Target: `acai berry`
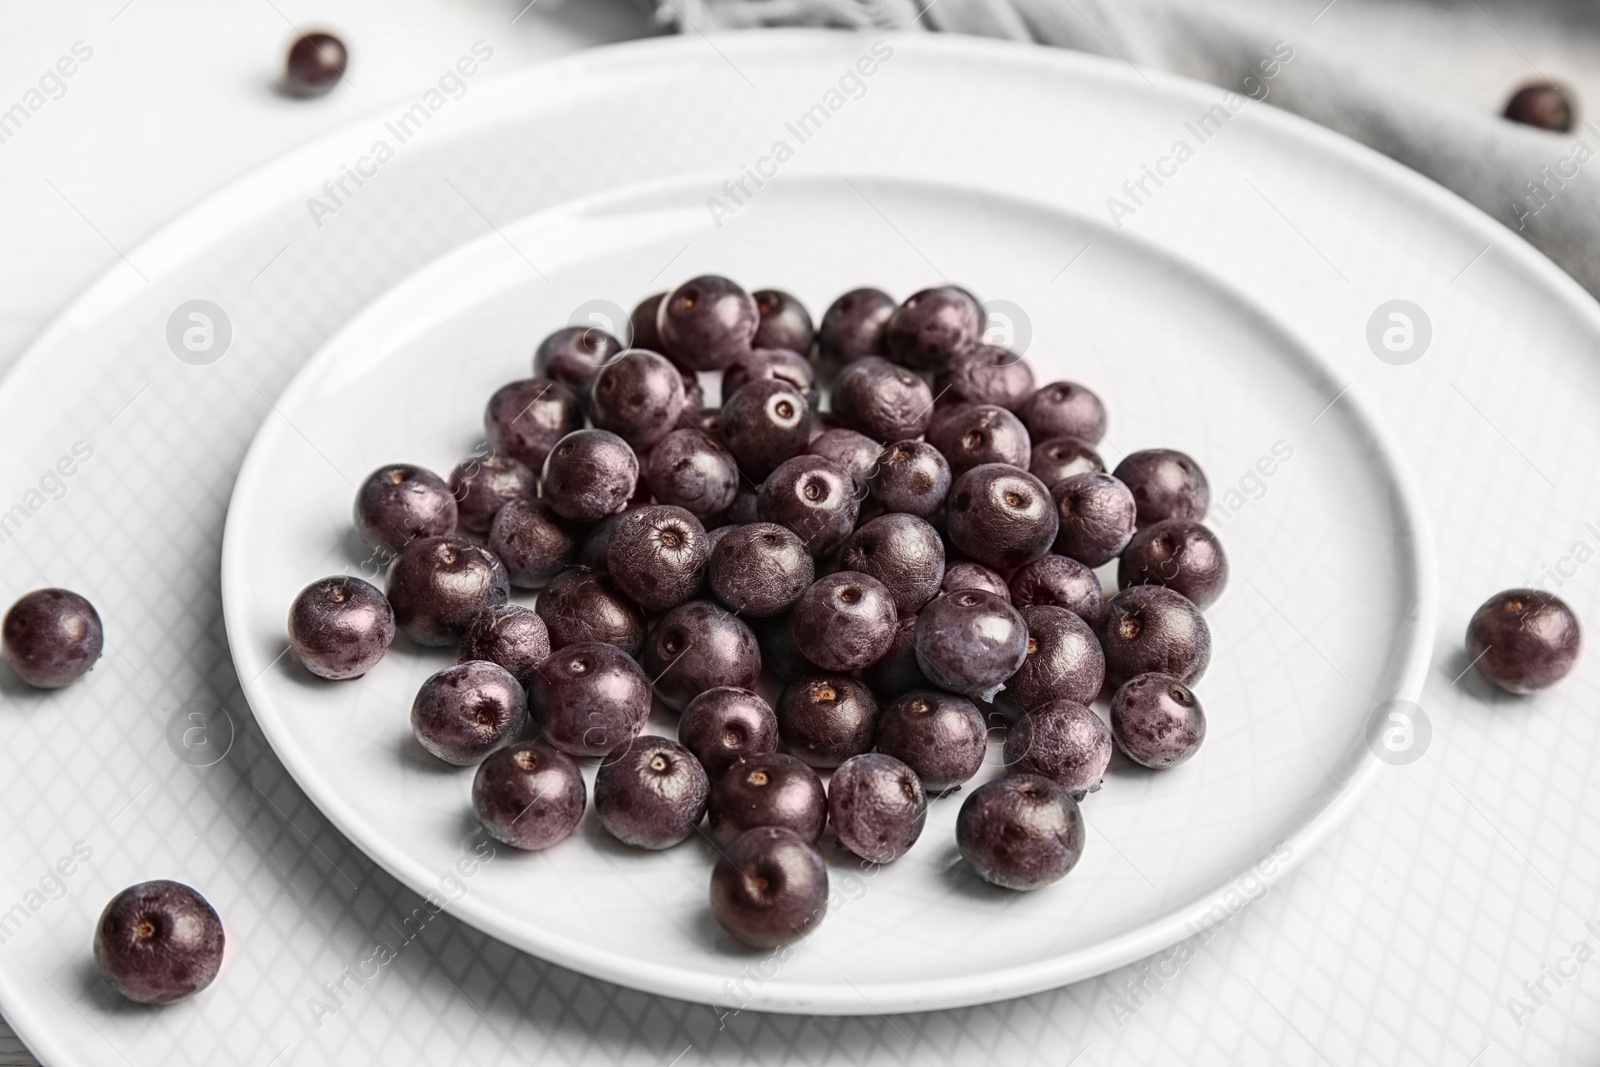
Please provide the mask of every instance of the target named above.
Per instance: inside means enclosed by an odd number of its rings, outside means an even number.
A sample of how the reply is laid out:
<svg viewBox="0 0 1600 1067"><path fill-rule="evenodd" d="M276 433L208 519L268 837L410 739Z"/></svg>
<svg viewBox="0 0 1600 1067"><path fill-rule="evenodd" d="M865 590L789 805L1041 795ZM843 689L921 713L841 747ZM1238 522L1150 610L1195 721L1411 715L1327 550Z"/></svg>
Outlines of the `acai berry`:
<svg viewBox="0 0 1600 1067"><path fill-rule="evenodd" d="M1076 864L1084 851L1085 835L1081 812L1065 788L1040 775L1016 774L983 785L967 797L957 818L956 834L959 851L977 874L994 885L1015 890L1035 890L1063 878Z"/></svg>
<svg viewBox="0 0 1600 1067"><path fill-rule="evenodd" d="M906 853L922 833L927 811L927 800L922 783L910 767L894 757L880 753L869 753L850 757L834 771L828 787L829 819L842 846L868 863L890 863Z"/></svg>
<svg viewBox="0 0 1600 1067"><path fill-rule="evenodd" d="M678 724L678 738L699 760L713 781L741 759L764 756L777 752L778 726L774 712L767 702L751 690L733 687L717 687L702 692L685 706Z"/></svg>
<svg viewBox="0 0 1600 1067"><path fill-rule="evenodd" d="M879 751L905 762L918 776L928 794L940 794L959 787L972 778L982 766L986 750L987 728L982 714L970 699L950 693L924 688L907 693L885 706L878 717L875 742Z"/></svg>
<svg viewBox="0 0 1600 1067"><path fill-rule="evenodd" d="M510 586L504 565L491 552L457 535L423 538L404 547L391 565L387 577L387 595L398 628L410 639L421 645L440 646L454 643L481 609L507 602Z"/></svg>
<svg viewBox="0 0 1600 1067"><path fill-rule="evenodd" d="M107 905L95 926L93 953L98 972L119 994L138 1003L153 1005L167 1004L201 991L211 984L220 969L226 937L218 914L200 893L184 884L164 879L135 884L117 894Z"/></svg>
<svg viewBox="0 0 1600 1067"><path fill-rule="evenodd" d="M1151 769L1166 769L1184 762L1194 755L1205 738L1206 722L1200 702L1193 692L1176 678L1168 674L1150 673L1132 678L1117 690L1111 704L1111 729L1118 747L1134 762Z"/></svg>
<svg viewBox="0 0 1600 1067"><path fill-rule="evenodd" d="M306 587L296 598L290 610L288 625L289 642L300 662L313 674L332 681L358 678L373 668L384 656L396 636L395 614L381 591L361 579L342 575L319 580ZM6 631L9 644L11 624L8 617Z"/></svg>
<svg viewBox="0 0 1600 1067"><path fill-rule="evenodd" d="M527 702L522 684L504 668L485 660L472 660L445 668L424 681L410 709L412 730L419 744L436 758L459 767L478 763L495 750L515 740L527 722Z"/></svg>
<svg viewBox="0 0 1600 1067"><path fill-rule="evenodd" d="M708 827L714 840L725 846L747 830L763 826L782 826L795 832L808 842L817 841L826 822L827 804L823 783L812 768L795 757L780 753L742 759L714 782L708 805Z"/></svg>
<svg viewBox="0 0 1600 1067"><path fill-rule="evenodd" d="M695 832L705 812L710 789L709 777L693 754L685 746L660 736L640 735L624 749L612 752L602 762L595 778L594 799L596 812L604 828L620 841L635 848L658 850L674 846Z"/></svg>
<svg viewBox="0 0 1600 1067"><path fill-rule="evenodd" d="M753 829L729 842L719 857L712 873L710 897L711 913L726 930L743 943L755 949L773 949L803 938L827 912L828 880L826 865L820 852L805 837L783 827L767 826Z"/></svg>
<svg viewBox="0 0 1600 1067"><path fill-rule="evenodd" d="M995 594L970 589L938 596L919 614L915 642L916 656L923 671L939 688L989 701L1026 659L1028 634L1024 619L1010 604Z"/></svg>
<svg viewBox="0 0 1600 1067"><path fill-rule="evenodd" d="M1530 694L1554 685L1572 671L1581 650L1581 635L1577 617L1563 600L1545 591L1523 588L1504 591L1490 598L1472 615L1467 632L1467 651L1482 676L1498 688L1516 694Z"/></svg>
<svg viewBox="0 0 1600 1067"><path fill-rule="evenodd" d="M580 821L587 803L587 791L581 772L570 756L542 742L523 742L501 749L484 760L475 774L471 794L473 808L485 830L498 841L522 850L538 850L550 847L569 837Z"/></svg>
<svg viewBox="0 0 1600 1067"><path fill-rule="evenodd" d="M835 767L850 757L869 751L873 745L878 709L875 699L865 684L849 675L834 673L807 672L799 675L786 686L775 707L779 735L785 750L812 766L825 769Z"/></svg>

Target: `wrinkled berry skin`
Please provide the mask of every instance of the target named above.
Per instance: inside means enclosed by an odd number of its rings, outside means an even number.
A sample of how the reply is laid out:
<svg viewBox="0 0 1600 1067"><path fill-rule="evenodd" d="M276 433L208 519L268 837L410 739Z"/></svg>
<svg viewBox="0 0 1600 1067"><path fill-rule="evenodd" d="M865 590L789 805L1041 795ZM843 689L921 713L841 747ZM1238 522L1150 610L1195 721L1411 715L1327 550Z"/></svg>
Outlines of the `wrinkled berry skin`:
<svg viewBox="0 0 1600 1067"><path fill-rule="evenodd" d="M937 371L945 368L955 356L975 346L983 333L986 315L971 294L955 286L942 286L921 291L908 298L894 311L884 329L883 344L887 358L914 369Z"/></svg>
<svg viewBox="0 0 1600 1067"><path fill-rule="evenodd" d="M1028 431L1017 417L1005 409L994 405L971 405L957 409L935 421L928 429L927 438L948 460L953 473L957 476L978 466L988 464L1007 464L1025 471L1030 464L1031 446Z"/></svg>
<svg viewBox="0 0 1600 1067"><path fill-rule="evenodd" d="M897 307L892 297L877 289L861 288L844 293L826 310L817 332L818 354L823 365L838 367L865 356L884 354L883 336L885 328Z"/></svg>
<svg viewBox="0 0 1600 1067"><path fill-rule="evenodd" d="M880 753L869 753L850 757L835 770L828 786L829 818L842 845L853 854L870 863L891 863L907 852L923 832L928 802L922 783L910 767L894 757Z"/></svg>
<svg viewBox="0 0 1600 1067"><path fill-rule="evenodd" d="M935 378L934 391L943 402L1000 406L1014 412L1035 393L1034 374L1027 363L1014 352L1001 346L982 344L954 357L948 367ZM1029 431L1037 436L1030 424Z"/></svg>
<svg viewBox="0 0 1600 1067"><path fill-rule="evenodd" d="M865 684L846 674L806 672L799 675L785 687L774 709L783 750L813 767L825 769L838 766L848 758L869 751L873 746L878 705Z"/></svg>
<svg viewBox="0 0 1600 1067"><path fill-rule="evenodd" d="M549 335L538 345L533 358L533 373L537 377L559 382L580 397L588 395L594 378L601 367L624 350L620 340L599 328L573 325L561 328Z"/></svg>
<svg viewBox="0 0 1600 1067"><path fill-rule="evenodd" d="M733 281L721 276L703 275L689 280L670 293L658 306L656 322L657 334L665 353L680 365L698 371L724 369L750 350L760 324L760 313L755 299Z"/></svg>
<svg viewBox="0 0 1600 1067"><path fill-rule="evenodd" d="M1198 465L1184 453L1169 449L1152 449L1129 454L1114 470L1113 475L1129 487L1136 502L1138 523L1141 527L1168 519L1202 520L1209 506L1210 495L1208 482Z"/></svg>
<svg viewBox="0 0 1600 1067"><path fill-rule="evenodd" d="M492 455L484 457L472 457L462 461L452 472L448 481L449 488L456 501L460 528L478 534L487 534L499 509L513 500L532 497L537 487L537 479L533 471L523 463L507 456Z"/></svg>
<svg viewBox="0 0 1600 1067"><path fill-rule="evenodd" d="M840 568L866 574L882 583L889 592L899 615L913 615L939 592L944 573L944 546L938 532L923 519L907 514L887 514L863 524L845 541L840 554Z"/></svg>
<svg viewBox="0 0 1600 1067"><path fill-rule="evenodd" d="M815 579L815 562L799 537L785 526L759 522L729 528L711 552L707 572L710 587L720 601L735 610L753 618L765 618L789 611Z"/></svg>
<svg viewBox="0 0 1600 1067"><path fill-rule="evenodd" d="M624 749L609 754L598 769L594 792L595 810L604 828L620 841L636 849L659 850L676 845L694 833L704 815L711 785L706 772L690 751L679 743L658 736L640 735Z"/></svg>
<svg viewBox="0 0 1600 1067"><path fill-rule="evenodd" d="M856 360L842 368L834 382L831 399L832 411L845 426L880 441L892 441L920 437L927 429L933 413L933 394L925 381L905 368L874 355Z"/></svg>
<svg viewBox="0 0 1600 1067"><path fill-rule="evenodd" d="M1229 572L1227 556L1215 534L1200 522L1184 519L1171 519L1146 526L1134 535L1121 555L1118 571L1119 588L1148 584L1165 586L1182 594L1203 610L1215 602L1225 587Z"/></svg>
<svg viewBox="0 0 1600 1067"><path fill-rule="evenodd" d="M1467 652L1484 678L1497 687L1513 694L1530 694L1552 686L1566 676L1577 662L1582 644L1578 619L1567 604L1549 592L1527 588L1503 591L1488 599L1473 615L1467 630Z"/></svg>
<svg viewBox="0 0 1600 1067"><path fill-rule="evenodd" d="M752 344L754 348L783 349L804 355L810 351L814 335L813 322L806 308L796 297L782 290L769 289L757 291L751 294L756 303L759 319L759 324Z"/></svg>
<svg viewBox="0 0 1600 1067"><path fill-rule="evenodd" d="M715 780L741 759L755 758L776 753L779 740L778 724L771 706L752 690L734 687L716 687L699 693L684 707L678 726L678 738L698 759L711 779Z"/></svg>
<svg viewBox="0 0 1600 1067"><path fill-rule="evenodd" d="M387 577L386 592L398 629L414 642L432 647L453 644L480 610L507 602L510 584L504 566L491 552L456 535L421 539L406 546L391 564Z"/></svg>
<svg viewBox="0 0 1600 1067"><path fill-rule="evenodd" d="M749 383L724 402L720 423L721 440L743 471L755 480L764 478L783 462L804 452L810 437L810 406L803 393L786 382L769 379L759 379Z"/></svg>
<svg viewBox="0 0 1600 1067"><path fill-rule="evenodd" d="M703 525L685 509L667 505L651 505L627 513L615 524L606 551L607 570L618 589L646 611L665 611L692 598L703 582L709 546Z"/></svg>
<svg viewBox="0 0 1600 1067"><path fill-rule="evenodd" d="M1037 775L1017 774L988 783L969 794L958 816L956 831L958 849L977 874L993 885L1015 890L1035 890L1059 880L1075 866L1084 851L1085 835L1081 812L1066 790L1051 780Z"/></svg>
<svg viewBox="0 0 1600 1067"><path fill-rule="evenodd" d="M790 628L797 651L809 661L832 672L857 670L873 664L888 651L897 627L898 617L892 593L880 581L860 572L840 571L817 580L801 596L790 615Z"/></svg>
<svg viewBox="0 0 1600 1067"><path fill-rule="evenodd" d="M436 758L456 766L477 764L494 751L516 740L527 722L527 703L522 684L503 667L485 660L472 660L445 668L428 678L418 691L411 710L412 732L421 746Z"/></svg>
<svg viewBox="0 0 1600 1067"><path fill-rule="evenodd" d="M199 892L182 883L157 879L133 885L117 894L106 906L94 928L93 955L100 974L121 995L140 1004L159 1005L171 1003L205 989L216 977L224 955L225 933L217 913Z"/></svg>
<svg viewBox="0 0 1600 1067"><path fill-rule="evenodd" d="M981 564L962 560L948 564L941 585L941 592L950 593L965 589L974 589L996 594L1008 603L1012 601L1007 581L993 570Z"/></svg>
<svg viewBox="0 0 1600 1067"><path fill-rule="evenodd" d="M780 826L792 831L813 844L820 836L826 821L827 805L824 787L816 772L799 759L780 752L739 761L714 782L708 804L708 828L715 842L725 846L746 831L757 827Z"/></svg>
<svg viewBox="0 0 1600 1067"><path fill-rule="evenodd" d="M637 449L648 448L679 426L679 419L688 409L682 374L664 356L651 351L636 348L623 351L598 372L591 387L590 407L595 427L615 433Z"/></svg>
<svg viewBox="0 0 1600 1067"><path fill-rule="evenodd" d="M1082 704L1062 698L1042 703L1030 710L1008 728L1004 752L1006 764L1012 773L1038 774L1056 781L1076 800L1081 800L1089 793L1099 790L1113 750L1111 731L1093 710Z"/></svg>
<svg viewBox="0 0 1600 1067"><path fill-rule="evenodd" d="M579 396L565 386L547 379L535 378L508 383L493 394L485 409L484 424L488 442L495 453L511 457L534 470L540 469L552 447L568 434L583 428L584 418Z"/></svg>
<svg viewBox="0 0 1600 1067"><path fill-rule="evenodd" d="M601 756L627 742L639 732L651 707L651 681L630 656L613 646L599 643L573 644L549 655L536 673L529 693L531 713L548 744L574 757Z"/></svg>
<svg viewBox="0 0 1600 1067"><path fill-rule="evenodd" d="M877 750L906 763L917 775L928 794L941 794L965 784L981 769L986 751L987 729L983 715L970 699L930 688L910 691L881 708L875 738Z"/></svg>
<svg viewBox="0 0 1600 1067"><path fill-rule="evenodd" d="M757 498L758 513L762 521L778 523L794 532L814 557L826 555L839 548L853 530L859 511L859 502L851 476L840 465L819 456L801 455L784 462L763 482Z"/></svg>
<svg viewBox="0 0 1600 1067"><path fill-rule="evenodd" d="M686 706L693 698L709 689L729 686L748 689L754 687L761 675L761 654L755 634L745 622L712 601L693 600L674 608L661 618L646 641L642 664L664 704L676 711Z"/></svg>
<svg viewBox="0 0 1600 1067"><path fill-rule="evenodd" d="M344 680L362 676L376 666L392 643L397 629L391 605L379 590L361 579L340 575L319 580L306 587L296 598L290 610L288 622L289 641L298 659L313 675L330 680ZM97 636L88 665L98 656L100 643ZM11 624L9 615L6 624L7 643L9 648ZM98 616L94 616L94 634L99 634Z"/></svg>
<svg viewBox="0 0 1600 1067"><path fill-rule="evenodd" d="M802 836L780 827L763 827L749 831L730 843L717 860L711 877L710 905L713 916L730 934L752 949L769 950L795 942L809 933L827 912L828 884L827 867L820 852Z"/></svg>
<svg viewBox="0 0 1600 1067"><path fill-rule="evenodd" d="M1109 601L1097 629L1106 658L1107 679L1115 686L1137 675L1154 672L1172 674L1187 685L1196 682L1208 667L1211 651L1211 634L1200 609L1176 591L1164 587L1146 585L1123 590Z"/></svg>
<svg viewBox="0 0 1600 1067"><path fill-rule="evenodd" d="M1058 517L1058 535L1053 549L1057 553L1075 559L1090 567L1099 567L1120 555L1134 535L1137 523L1137 506L1132 492L1117 478L1099 471L1077 473L1051 485L1051 495Z"/></svg>
<svg viewBox="0 0 1600 1067"><path fill-rule="evenodd" d="M800 352L781 348L758 348L753 349L730 365L722 374L721 395L725 402L746 385L755 380L772 380L784 383L803 395L814 411L820 395L814 367Z"/></svg>
<svg viewBox="0 0 1600 1067"><path fill-rule="evenodd" d="M1107 424L1106 410L1098 396L1083 386L1072 382L1058 381L1049 383L1037 390L1016 410L1033 439L1042 441L1063 437L1073 437L1092 445L1099 443L1105 435Z"/></svg>
<svg viewBox="0 0 1600 1067"><path fill-rule="evenodd" d="M575 533L570 524L561 519L544 499L521 497L506 504L498 511L490 528L488 540L490 550L500 559L512 584L520 588L541 588L553 577L572 564L577 548Z"/></svg>
<svg viewBox="0 0 1600 1067"><path fill-rule="evenodd" d="M629 347L638 348L660 353L664 350L656 325L660 304L669 295L663 292L650 295L639 302L630 314L630 334L628 341Z"/></svg>
<svg viewBox="0 0 1600 1067"><path fill-rule="evenodd" d="M375 470L358 489L353 511L353 519L358 533L367 545L396 552L415 540L450 534L455 531L458 513L456 501L445 481L432 472L410 464L392 464Z"/></svg>
<svg viewBox="0 0 1600 1067"><path fill-rule="evenodd" d="M925 518L933 516L944 502L953 479L949 463L937 449L923 441L902 440L883 448L876 470L869 479L871 497L887 511L912 514Z"/></svg>
<svg viewBox="0 0 1600 1067"><path fill-rule="evenodd" d="M523 742L498 750L479 765L472 786L472 807L489 835L503 843L522 850L538 850L550 847L570 836L580 821L587 803L587 791L580 769L568 755L542 742Z"/></svg>
<svg viewBox="0 0 1600 1067"><path fill-rule="evenodd" d="M1050 494L1038 478L1014 467L996 463L975 467L957 478L950 491L946 522L950 543L971 559L997 570L1011 570L1047 555L1058 534L1057 512Z"/></svg>
<svg viewBox="0 0 1600 1067"><path fill-rule="evenodd" d="M912 690L931 688L932 684L922 672L915 653L916 616L904 616L898 620L895 634L888 651L874 663L860 671L860 676L880 703L890 701Z"/></svg>
<svg viewBox="0 0 1600 1067"><path fill-rule="evenodd" d="M607 574L583 567L575 567L558 574L539 595L535 609L548 629L550 648L559 649L575 644L598 642L612 645L631 655L637 655L642 650L645 634L643 616L637 607L620 592Z"/></svg>
<svg viewBox="0 0 1600 1067"><path fill-rule="evenodd" d="M1048 605L1022 607L1020 612L1028 628L1028 654L1021 667L1008 679L1001 699L1025 711L1059 698L1087 705L1098 696L1105 678L1105 658L1094 631L1081 617L1066 608Z"/></svg>
<svg viewBox="0 0 1600 1067"><path fill-rule="evenodd" d="M1172 675L1149 673L1130 679L1117 690L1111 704L1111 729L1118 747L1134 762L1151 769L1166 769L1184 762L1194 755L1205 738L1206 721L1199 699Z"/></svg>
<svg viewBox="0 0 1600 1067"><path fill-rule="evenodd" d="M1062 555L1050 554L1023 566L1014 573L1010 581L1011 603L1020 609L1035 605L1053 605L1072 611L1092 626L1099 621L1104 605L1103 591L1095 572L1076 560Z"/></svg>
<svg viewBox="0 0 1600 1067"><path fill-rule="evenodd" d="M536 612L523 606L509 603L485 609L473 618L463 635L457 661L462 664L476 660L492 662L505 669L525 688L531 685L536 670L552 650L546 624Z"/></svg>
<svg viewBox="0 0 1600 1067"><path fill-rule="evenodd" d="M658 502L681 507L702 520L725 510L732 504L739 485L738 468L732 456L697 429L682 429L671 432L652 449L645 463L645 476L651 491Z"/></svg>
<svg viewBox="0 0 1600 1067"><path fill-rule="evenodd" d="M883 448L879 442L857 431L841 427L827 430L811 440L806 449L807 454L817 455L831 460L849 472L859 489L867 485L868 480L877 469Z"/></svg>
<svg viewBox="0 0 1600 1067"><path fill-rule="evenodd" d="M3 623L3 647L6 661L17 676L34 688L52 689L64 687L91 669L102 653L104 640L102 623L95 609L86 598L65 589L48 588L30 592L22 597L8 610Z"/></svg>
<svg viewBox="0 0 1600 1067"><path fill-rule="evenodd" d="M623 438L602 428L573 431L557 443L544 462L541 495L555 513L570 521L592 523L624 510L634 494L639 476L637 455Z"/></svg>
<svg viewBox="0 0 1600 1067"><path fill-rule="evenodd" d="M919 613L915 642L916 655L922 671L936 686L966 696L989 700L1021 666L1027 655L1028 630L1020 613L998 595L970 589L938 596Z"/></svg>
<svg viewBox="0 0 1600 1067"><path fill-rule="evenodd" d="M1052 487L1063 480L1081 474L1106 472L1103 460L1091 445L1076 438L1062 437L1033 444L1027 469L1046 485Z"/></svg>

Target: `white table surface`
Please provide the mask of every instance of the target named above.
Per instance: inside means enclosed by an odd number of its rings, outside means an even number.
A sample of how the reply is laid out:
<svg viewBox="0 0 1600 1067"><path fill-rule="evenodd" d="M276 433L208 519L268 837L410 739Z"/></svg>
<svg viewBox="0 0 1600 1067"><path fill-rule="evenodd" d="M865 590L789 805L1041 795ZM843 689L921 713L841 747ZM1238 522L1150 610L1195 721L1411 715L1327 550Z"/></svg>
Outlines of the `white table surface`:
<svg viewBox="0 0 1600 1067"><path fill-rule="evenodd" d="M94 50L59 98L51 101L0 147L0 202L7 206L0 252L0 372L77 294L155 230L207 194L294 145L409 96L478 38L492 42L501 71L588 46L657 32L646 16L623 0L410 0L96 0L31 5L9 0L0 37L0 97L8 104L79 40ZM1373 794L1372 805L1417 805L1417 833L1408 840L1385 830L1385 876L1342 879L1336 863L1362 855L1361 838L1391 817L1359 817L1270 897L1220 930L1206 958L1161 989L1150 1024L1205 1026L1207 971L1272 954L1276 933L1294 933L1307 951L1351 953L1354 974L1381 974L1387 996L1351 995L1345 1009L1373 1011L1371 1026L1404 1028L1408 1016L1430 1014L1429 1001L1458 990L1466 938L1483 935L1484 915L1462 926L1443 910L1452 898L1429 856L1437 845L1490 858L1497 840L1517 860L1507 830L1443 805L1454 794L1434 771L1401 776ZM1477 106L1492 108L1536 67L1572 81L1586 98L1600 102L1600 42L1589 32L1557 32L1508 4L1385 4L1375 0L1338 0L1309 26L1303 47L1361 45L1373 60ZM338 31L353 48L349 79L328 97L311 102L286 99L272 88L297 27ZM1591 1014L1600 980L1584 972L1528 1025L1593 1033ZM1529 975L1478 976L1470 988L1496 1007L1576 932L1552 928L1542 944L1528 944ZM1462 1067L1508 1062L1474 1036L1462 1035ZM0 1024L0 1066L36 1062ZM1267 6L1310 18L1325 1L1271 0ZM1577 813L1546 810L1540 817L1567 825ZM1394 966L1371 966L1373 951L1393 952ZM1388 931L1389 946L1370 945L1374 930ZM1560 856L1540 856L1541 866L1561 866ZM1345 968L1330 957L1330 980ZM1063 1047L1061 1064L1079 1052ZM0 462L0 479L14 479Z"/></svg>

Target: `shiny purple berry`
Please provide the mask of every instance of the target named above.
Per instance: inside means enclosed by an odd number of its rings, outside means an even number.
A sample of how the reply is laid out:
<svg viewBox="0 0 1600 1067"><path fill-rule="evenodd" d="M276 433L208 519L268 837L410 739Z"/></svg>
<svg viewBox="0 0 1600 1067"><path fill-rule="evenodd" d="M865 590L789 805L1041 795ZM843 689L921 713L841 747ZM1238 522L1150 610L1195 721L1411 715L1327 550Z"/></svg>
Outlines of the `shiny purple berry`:
<svg viewBox="0 0 1600 1067"><path fill-rule="evenodd" d="M308 585L296 598L290 610L288 624L289 642L299 660L311 673L325 679L341 680L359 677L371 670L384 656L396 636L395 615L387 599L376 587L356 577L332 576Z"/></svg>

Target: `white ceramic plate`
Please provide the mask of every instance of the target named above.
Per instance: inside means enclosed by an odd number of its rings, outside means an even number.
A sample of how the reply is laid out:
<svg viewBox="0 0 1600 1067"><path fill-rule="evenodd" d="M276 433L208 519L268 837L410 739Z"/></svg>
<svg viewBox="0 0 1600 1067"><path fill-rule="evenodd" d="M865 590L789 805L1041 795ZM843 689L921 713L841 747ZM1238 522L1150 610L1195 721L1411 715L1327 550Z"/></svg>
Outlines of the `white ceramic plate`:
<svg viewBox="0 0 1600 1067"><path fill-rule="evenodd" d="M1331 405L1340 381L1246 297L1134 239L1060 209L956 185L841 175L774 184L736 225L708 232L703 182L642 185L509 225L431 266L377 301L323 348L278 400L245 461L230 507L221 573L231 643L255 716L290 772L343 831L400 880L425 893L462 853L472 772L435 764L411 740L408 710L417 685L451 658L404 644L363 681L329 686L296 669L268 669L284 650L284 612L300 588L328 571L359 573L364 553L349 546L352 485L385 461L412 461L444 472L479 445L483 402L500 383L526 374L539 335L589 298L630 306L647 293L628 283L630 263L669 263L665 285L708 271L796 292L818 316L835 294L869 281L902 295L940 280L878 217L919 235L947 279L1009 301L1007 329L1026 346L1041 382L1071 376L1099 389L1113 412L1107 463L1134 448L1169 444L1197 456L1216 482L1220 532L1232 554L1233 586L1209 615L1217 637L1212 669L1198 690L1209 712L1209 739L1194 761L1160 776L1122 763L1084 807L1091 829L1085 857L1065 882L1029 895L987 888L956 858L953 825L963 794L935 802L919 846L892 867L865 871L847 855L832 856L833 914L806 942L767 958L743 950L712 921L706 901L712 850L702 839L662 854L634 853L607 840L591 809L575 838L543 854L507 856L475 874L455 913L515 946L612 981L689 999L726 1002L753 964L767 969L748 997L759 1008L801 1012L894 1011L988 1001L1090 976L1163 947L1228 910L1243 878L1275 875L1306 852L1359 789L1373 760L1363 738L1373 707L1411 687L1427 658L1428 564L1399 465L1353 401ZM1226 514L1246 499L1231 490L1248 471L1275 485L1253 532L1233 535ZM1090 244L1094 258L1056 289L1050 279ZM674 716L660 715L652 731L674 736ZM1288 440L1320 411L1312 436Z"/></svg>

